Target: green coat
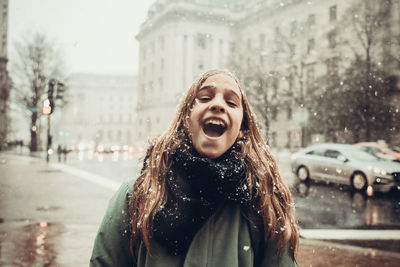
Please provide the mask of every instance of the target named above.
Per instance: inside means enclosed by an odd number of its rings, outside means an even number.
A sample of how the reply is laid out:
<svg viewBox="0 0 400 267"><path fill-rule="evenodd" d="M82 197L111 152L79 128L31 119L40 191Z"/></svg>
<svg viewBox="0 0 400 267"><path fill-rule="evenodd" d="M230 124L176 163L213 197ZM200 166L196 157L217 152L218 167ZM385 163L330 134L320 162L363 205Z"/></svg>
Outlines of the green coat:
<svg viewBox="0 0 400 267"><path fill-rule="evenodd" d="M196 266L219 267L247 267L254 266L254 255L252 247L248 222L241 214L240 209L237 205L232 203L226 205L209 218L193 239L186 255L177 256L169 255L164 248L154 241L151 241L151 256L146 250L144 245L140 245L136 266L129 250L130 230L130 221L128 213L129 199L132 193L133 181L123 184L110 201L109 205L96 237L90 262L90 266L116 266L121 267L126 266L149 267L192 267ZM262 256L261 266L297 266L285 248L281 254L277 255L276 244L268 243Z"/></svg>

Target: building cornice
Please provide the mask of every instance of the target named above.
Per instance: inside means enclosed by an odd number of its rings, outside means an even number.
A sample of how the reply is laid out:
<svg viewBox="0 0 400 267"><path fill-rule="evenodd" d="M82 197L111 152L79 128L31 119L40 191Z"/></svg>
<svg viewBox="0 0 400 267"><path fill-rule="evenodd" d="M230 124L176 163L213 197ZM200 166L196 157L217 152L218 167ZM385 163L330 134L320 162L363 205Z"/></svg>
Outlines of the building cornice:
<svg viewBox="0 0 400 267"><path fill-rule="evenodd" d="M228 9L221 8L215 7L212 8L204 6L199 6L192 3L182 2L176 2L170 4L164 8L161 12L148 19L141 25L140 31L135 38L139 41L145 36L161 26L169 22L190 21L199 21L206 22L212 24L235 25L236 21L241 19L244 15L243 11L238 12L234 12Z"/></svg>

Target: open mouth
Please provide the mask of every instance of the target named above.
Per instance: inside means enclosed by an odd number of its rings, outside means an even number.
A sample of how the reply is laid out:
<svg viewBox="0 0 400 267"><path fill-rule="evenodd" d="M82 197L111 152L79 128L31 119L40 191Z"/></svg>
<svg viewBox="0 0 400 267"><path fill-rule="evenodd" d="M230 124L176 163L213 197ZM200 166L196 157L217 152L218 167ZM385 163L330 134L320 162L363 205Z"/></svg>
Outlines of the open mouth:
<svg viewBox="0 0 400 267"><path fill-rule="evenodd" d="M205 124L203 126L203 130L206 135L210 137L218 137L222 135L225 131L226 130L226 126L225 123L219 120L207 120Z"/></svg>

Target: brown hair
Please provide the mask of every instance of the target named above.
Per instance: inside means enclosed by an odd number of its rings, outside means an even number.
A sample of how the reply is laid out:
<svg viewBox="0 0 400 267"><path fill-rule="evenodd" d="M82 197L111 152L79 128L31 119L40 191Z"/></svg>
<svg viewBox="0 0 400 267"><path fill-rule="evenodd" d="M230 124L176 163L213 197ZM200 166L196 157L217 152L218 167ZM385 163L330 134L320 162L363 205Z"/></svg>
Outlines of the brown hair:
<svg viewBox="0 0 400 267"><path fill-rule="evenodd" d="M280 176L276 162L262 138L257 126L256 121L246 97L237 78L230 71L220 70L210 70L203 74L194 82L186 93L168 130L162 135L151 143L147 152L146 166L134 184L133 193L130 203L130 210L132 229L130 246L132 254L136 254L142 240L148 251L150 251L149 237L151 233L153 219L160 207L165 204L167 199L165 175L171 164L171 155L188 134L186 124L186 118L190 113L190 109L194 103L198 90L208 77L222 73L234 78L242 93L243 118L242 125L244 136L239 143L244 153L247 167L247 181L251 192L256 192L253 197L255 206L262 219L264 227L264 240L277 240L280 251L287 243L293 259L298 245L298 232L293 212L294 205L289 189Z"/></svg>

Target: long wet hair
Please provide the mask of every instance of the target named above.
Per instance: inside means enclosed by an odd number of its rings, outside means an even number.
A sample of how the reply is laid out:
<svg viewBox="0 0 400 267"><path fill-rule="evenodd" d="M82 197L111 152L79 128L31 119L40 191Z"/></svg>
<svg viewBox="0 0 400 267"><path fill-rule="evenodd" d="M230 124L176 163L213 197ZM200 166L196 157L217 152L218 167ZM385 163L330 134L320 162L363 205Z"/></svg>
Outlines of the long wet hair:
<svg viewBox="0 0 400 267"><path fill-rule="evenodd" d="M148 251L150 251L150 244L149 239L152 232L152 225L155 215L167 201L166 174L171 165L171 157L178 145L182 143L189 135L187 121L191 108L194 104L196 96L203 83L211 76L218 74L226 74L235 80L242 94L243 119L241 128L244 135L238 141L245 155L247 183L251 192L255 192L253 196L253 204L257 213L261 216L264 228L264 241L274 240L278 242L279 252L287 244L291 255L295 259L299 238L298 231L294 217L294 203L289 189L281 177L275 160L264 141L257 127L256 120L247 99L237 78L230 71L220 70L209 70L197 78L186 93L177 111L175 118L167 131L159 137L151 142L147 151L145 166L135 182L129 208L132 231L130 242L131 253L136 256L142 240Z"/></svg>

